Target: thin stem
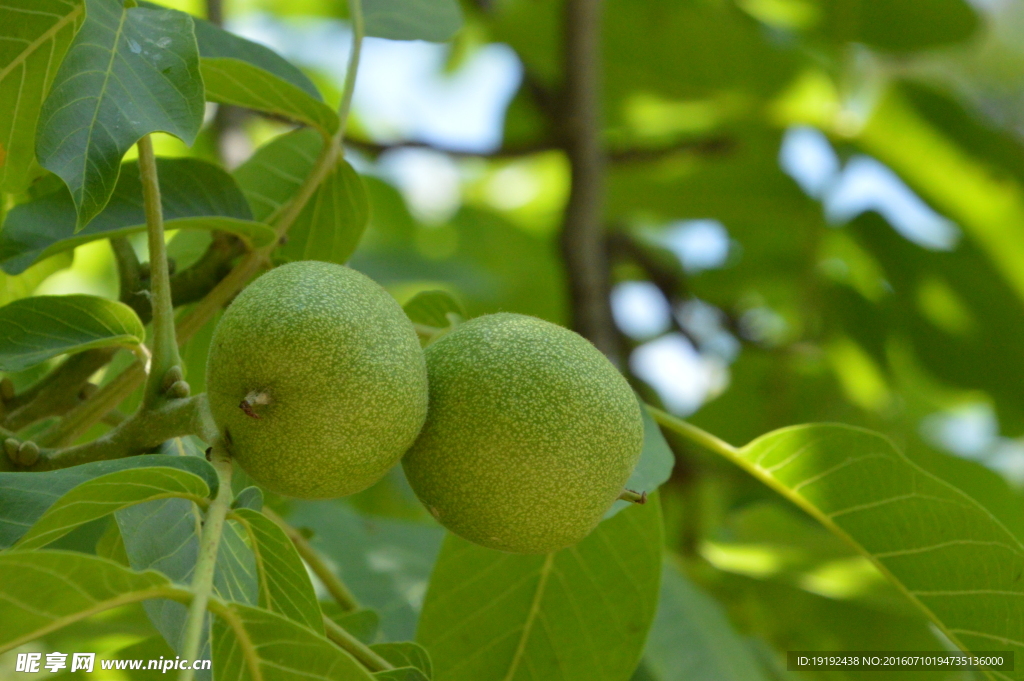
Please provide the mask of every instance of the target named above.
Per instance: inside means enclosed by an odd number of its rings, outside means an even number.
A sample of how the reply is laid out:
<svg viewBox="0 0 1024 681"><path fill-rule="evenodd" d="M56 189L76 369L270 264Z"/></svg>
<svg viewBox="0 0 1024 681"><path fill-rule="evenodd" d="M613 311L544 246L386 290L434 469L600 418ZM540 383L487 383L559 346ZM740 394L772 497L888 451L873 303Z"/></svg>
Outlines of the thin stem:
<svg viewBox="0 0 1024 681"><path fill-rule="evenodd" d="M152 363L144 400L144 408L150 408L164 398L163 380L168 370L180 364L174 324L174 309L171 295L170 278L166 252L160 191L155 157L150 136L146 134L137 144L139 155L139 168L141 176L149 246L151 298L153 317Z"/></svg>
<svg viewBox="0 0 1024 681"><path fill-rule="evenodd" d="M102 420L107 413L126 399L146 377L143 363L137 360L124 370L109 383L102 387L90 398L68 411L63 419L39 436L38 441L41 445L49 447L61 447L68 446L82 436L96 423Z"/></svg>
<svg viewBox="0 0 1024 681"><path fill-rule="evenodd" d="M191 588L193 596L189 609L185 629L182 657L189 660L198 659L200 647L205 629L206 613L212 591L217 556L224 524L232 499L231 485L232 463L219 443L215 443L212 453L212 462L218 474L219 486L217 495L206 514L197 561L195 567ZM183 669L179 677L179 681L193 681L193 669Z"/></svg>
<svg viewBox="0 0 1024 681"><path fill-rule="evenodd" d="M264 507L262 513L280 526L295 546L299 554L306 562L338 604L346 611L354 611L360 607L355 597L343 582L336 576L316 550L312 547L302 534L269 508Z"/></svg>
<svg viewBox="0 0 1024 681"><path fill-rule="evenodd" d="M323 620L327 637L352 656L372 673L394 669L393 665L328 617L324 616Z"/></svg>
<svg viewBox="0 0 1024 681"><path fill-rule="evenodd" d="M645 504L647 500L647 496L646 491L638 492L640 493L630 490L624 490L618 497L619 500L627 501L638 504Z"/></svg>
<svg viewBox="0 0 1024 681"><path fill-rule="evenodd" d="M338 112L340 120L339 128L336 139L339 144L343 141L349 115L357 77L365 31L365 27L361 0L348 0L349 7L353 30L353 42L346 73L342 97Z"/></svg>
<svg viewBox="0 0 1024 681"><path fill-rule="evenodd" d="M739 450L730 444L703 430L687 422L650 405L645 405L655 422L677 434L704 448L732 459L736 456Z"/></svg>

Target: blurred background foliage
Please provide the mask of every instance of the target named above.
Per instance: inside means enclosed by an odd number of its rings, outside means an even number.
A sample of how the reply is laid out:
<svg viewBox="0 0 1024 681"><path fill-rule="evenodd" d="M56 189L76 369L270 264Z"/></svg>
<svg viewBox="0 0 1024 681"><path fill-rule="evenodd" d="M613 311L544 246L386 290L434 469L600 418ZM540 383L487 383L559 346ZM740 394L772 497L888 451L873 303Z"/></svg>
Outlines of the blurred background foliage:
<svg viewBox="0 0 1024 681"><path fill-rule="evenodd" d="M812 421L839 421L885 432L912 458L973 496L1024 537L1024 93L1024 5L1005 0L605 0L602 45L602 137L608 155L604 207L611 307L621 350L618 361L641 395L738 446L776 427ZM464 26L449 44L367 40L347 156L368 181L372 222L351 264L383 283L402 303L422 290L445 289L458 296L471 316L502 310L527 313L570 326L572 317L558 238L570 185L571 166L559 143L564 12L556 0L463 0ZM662 495L671 550L658 620L637 679L782 679L786 649L939 650L948 644L866 561L782 499L724 461L670 438L678 463ZM270 502L308 529L366 604L380 609L388 636L410 636L441 533L420 510L397 471L380 485L339 504L336 516L279 500ZM270 45L302 67L330 98L337 99L350 37L343 0L163 0L164 4L205 16L210 9L232 30ZM108 242L99 241L39 263L20 276L0 275L0 304L34 293L87 292L117 298L116 271ZM193 150L166 136L157 141L158 154L222 158L232 167L290 126L236 110L218 112ZM182 265L202 253L207 236L183 233L171 240L171 255ZM208 332L190 342L184 354L193 388L200 390ZM850 672L805 672L807 679L846 679ZM126 638L122 626L118 645L145 645L146 637ZM919 671L920 678L968 678L957 674ZM15 377L23 386L39 373Z"/></svg>

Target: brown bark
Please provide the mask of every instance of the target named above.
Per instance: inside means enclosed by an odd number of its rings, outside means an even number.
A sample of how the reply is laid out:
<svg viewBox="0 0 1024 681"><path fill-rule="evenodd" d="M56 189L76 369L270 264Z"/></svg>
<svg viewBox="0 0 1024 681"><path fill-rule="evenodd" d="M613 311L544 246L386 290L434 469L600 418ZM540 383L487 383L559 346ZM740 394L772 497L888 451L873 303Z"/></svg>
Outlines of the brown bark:
<svg viewBox="0 0 1024 681"><path fill-rule="evenodd" d="M604 152L601 144L600 103L600 43L602 0L566 0L563 110L561 131L572 174L569 198L565 213L561 239L561 249L567 271L573 328L614 361L619 361L618 339L613 322L609 298L609 270L603 230Z"/></svg>

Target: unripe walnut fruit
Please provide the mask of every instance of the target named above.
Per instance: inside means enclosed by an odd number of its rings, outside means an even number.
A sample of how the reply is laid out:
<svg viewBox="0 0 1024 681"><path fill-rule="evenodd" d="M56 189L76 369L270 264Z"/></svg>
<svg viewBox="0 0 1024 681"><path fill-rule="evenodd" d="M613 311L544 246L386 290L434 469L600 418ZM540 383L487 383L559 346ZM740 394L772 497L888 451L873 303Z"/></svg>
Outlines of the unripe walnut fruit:
<svg viewBox="0 0 1024 681"><path fill-rule="evenodd" d="M424 357L414 328L397 303L384 289L363 274L337 264L303 260L271 270L244 289L225 312L213 335L207 368L207 382L211 412L234 459L245 472L270 491L299 498L332 498L357 492L376 482L393 466L416 438L427 411L427 379Z"/></svg>
<svg viewBox="0 0 1024 681"><path fill-rule="evenodd" d="M503 313L479 317L459 326L426 349L430 398L428 418L415 444L403 459L404 470L417 496L443 525L460 536L487 547L518 553L545 553L577 543L594 528L619 495L639 460L643 441L643 426L639 403L625 379L595 347L576 333L537 318Z"/></svg>

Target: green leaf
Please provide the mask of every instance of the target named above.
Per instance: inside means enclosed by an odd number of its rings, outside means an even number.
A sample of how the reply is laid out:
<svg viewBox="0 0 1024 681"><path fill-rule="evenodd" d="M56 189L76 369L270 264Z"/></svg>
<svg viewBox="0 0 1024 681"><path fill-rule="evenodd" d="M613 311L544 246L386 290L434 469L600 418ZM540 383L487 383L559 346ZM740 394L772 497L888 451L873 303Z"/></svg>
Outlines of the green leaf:
<svg viewBox="0 0 1024 681"><path fill-rule="evenodd" d="M42 550L41 551L0 553L0 653L31 641L47 633L94 614L117 606L160 596L171 596L186 600L191 596L185 589L172 587L167 577L155 571L133 572L109 560L75 552Z"/></svg>
<svg viewBox="0 0 1024 681"><path fill-rule="evenodd" d="M332 681L373 681L373 677L355 659L320 635L276 613L238 604L230 604L228 608L234 621L244 629L246 641L220 617L216 618L212 628L214 677L219 681L239 681L254 679L245 661L247 649L260 670L264 681L291 681L301 679Z"/></svg>
<svg viewBox="0 0 1024 681"><path fill-rule="evenodd" d="M405 522L361 515L343 503L294 502L293 511L287 519L293 526L312 529L311 544L337 566L337 573L363 606L377 611L380 616L380 632L384 640L407 640L414 637L423 594L426 590L431 571L444 535L444 530L435 524Z"/></svg>
<svg viewBox="0 0 1024 681"><path fill-rule="evenodd" d="M320 603L321 611L328 617L363 643L369 644L376 638L380 623L380 618L376 611L368 609L362 609L354 611L345 611L334 601L324 601Z"/></svg>
<svg viewBox="0 0 1024 681"><path fill-rule="evenodd" d="M85 14L82 0L4 0L0 5L0 131L0 192L19 193L28 187L36 161L34 144L39 111L71 40L82 24Z"/></svg>
<svg viewBox="0 0 1024 681"><path fill-rule="evenodd" d="M278 252L285 257L294 260L320 260L342 264L346 264L356 249L369 221L370 213L368 197L363 180L347 161L340 159L335 167L325 178L288 232L288 241Z"/></svg>
<svg viewBox="0 0 1024 681"><path fill-rule="evenodd" d="M82 295L40 296L20 299L0 308L0 371L18 371L61 354L81 352L88 349L113 346L134 346L142 343L145 336L145 329L135 312L125 304L94 296Z"/></svg>
<svg viewBox="0 0 1024 681"><path fill-rule="evenodd" d="M466 318L466 313L460 302L446 291L440 290L420 291L402 306L410 320L416 323L439 328L445 328L453 325L452 314L457 320Z"/></svg>
<svg viewBox="0 0 1024 681"><path fill-rule="evenodd" d="M203 458L160 455L141 455L110 461L100 461L48 472L30 472L0 473L0 549L6 549L15 543L64 494L84 482L116 471L147 467L172 467L195 474L202 478L213 495L217 492L218 482L216 473L210 464Z"/></svg>
<svg viewBox="0 0 1024 681"><path fill-rule="evenodd" d="M648 411L642 405L641 410L644 427L644 441L641 456L635 469L624 487L629 490L651 494L670 478L675 462L675 457L660 430ZM609 517L629 506L632 502L616 501L605 517Z"/></svg>
<svg viewBox="0 0 1024 681"><path fill-rule="evenodd" d="M413 642L400 642L396 643L382 643L369 646L372 650L396 667L395 673L404 668L409 668L419 671L421 676L429 681L432 677L432 665L428 652L421 646ZM390 676L385 678L410 678L414 677L404 673L400 675ZM379 673L375 676L383 678Z"/></svg>
<svg viewBox="0 0 1024 681"><path fill-rule="evenodd" d="M237 509L246 508L258 512L262 510L264 499L262 490L258 487L254 486L249 486L240 491L232 504L232 508Z"/></svg>
<svg viewBox="0 0 1024 681"><path fill-rule="evenodd" d="M849 426L825 424L792 427L769 433L738 451L733 461L814 516L835 533L848 539L906 594L957 646L969 651L1024 649L1024 545L989 512L971 497L910 461L882 435Z"/></svg>
<svg viewBox="0 0 1024 681"><path fill-rule="evenodd" d="M167 499L143 503L122 509L115 514L130 565L137 570L156 569L177 583L190 584L198 555L202 517L194 503L183 499ZM236 520L226 522L218 552L214 581L214 593L224 600L256 605L258 598L258 579L255 557L246 543L246 532ZM171 600L152 600L143 604L149 618L165 640L178 654L182 653L184 628L187 617L186 606ZM210 643L207 636L201 644L202 657L209 658ZM182 456L173 458L191 459L199 457Z"/></svg>
<svg viewBox="0 0 1024 681"><path fill-rule="evenodd" d="M37 263L18 275L10 275L0 270L0 306L31 295L43 281L53 274L69 267L73 261L72 253L64 253L55 257L46 259ZM4 238L0 230L0 242Z"/></svg>
<svg viewBox="0 0 1024 681"><path fill-rule="evenodd" d="M259 604L261 608L278 613L320 634L324 632L323 618L312 583L301 558L290 540L276 523L257 511L246 508L238 508L232 513L247 530L251 539L259 577Z"/></svg>
<svg viewBox="0 0 1024 681"><path fill-rule="evenodd" d="M316 87L302 71L272 50L264 46L245 39L221 28L204 19L192 17L200 56L204 58L232 58L247 62L303 90L317 100L323 99ZM148 2L139 2L141 6L152 8L161 8L161 6Z"/></svg>
<svg viewBox="0 0 1024 681"><path fill-rule="evenodd" d="M201 61L202 78L205 83L206 100L239 106L275 114L312 126L326 136L334 135L340 123L335 111L320 100L301 88L259 67L240 59L220 57L203 57Z"/></svg>
<svg viewBox="0 0 1024 681"><path fill-rule="evenodd" d="M15 545L15 549L26 550L43 547L81 525L129 506L157 499L178 497L201 501L209 497L209 488L204 479L192 473L178 468L162 467L148 467L118 471L86 481L66 493L58 499Z"/></svg>
<svg viewBox="0 0 1024 681"><path fill-rule="evenodd" d="M18 274L39 260L90 241L145 231L145 221L141 183L137 162L125 163L109 203L83 231L75 233L76 213L70 194L65 188L11 209L0 235L0 265L7 273ZM161 197L166 229L222 230L234 233L257 247L271 243L275 236L272 228L252 222L252 213L238 185L228 173L213 164L190 158L175 159L159 158L157 162L161 188Z"/></svg>
<svg viewBox="0 0 1024 681"><path fill-rule="evenodd" d="M137 7L125 8L119 0L85 0L87 17L69 49L41 111L36 149L41 164L62 178L68 186L78 212L77 229L81 229L103 209L114 190L122 157L144 135L158 131L171 133L191 145L201 126L204 113L203 83L199 71L199 58L191 18L183 13Z"/></svg>
<svg viewBox="0 0 1024 681"><path fill-rule="evenodd" d="M262 222L269 222L297 191L315 164L323 146L323 138L313 130L303 129L282 135L257 149L253 156L235 170L234 175L251 207L254 218Z"/></svg>
<svg viewBox="0 0 1024 681"><path fill-rule="evenodd" d="M363 5L364 10L366 35L396 40L419 40L442 42L449 40L459 29L463 22L462 12L456 0L364 0Z"/></svg>
<svg viewBox="0 0 1024 681"><path fill-rule="evenodd" d="M414 667L401 667L390 670L382 671L374 673L373 677L379 681L430 681L430 677L424 674L422 670Z"/></svg>
<svg viewBox="0 0 1024 681"><path fill-rule="evenodd" d="M655 494L646 505L636 505L601 523L595 531L578 545L545 556L509 554L483 548L451 535L444 542L426 598L416 639L430 651L437 681L513 681L538 678L562 681L628 678L638 664L657 605L662 561L661 509Z"/></svg>
<svg viewBox="0 0 1024 681"><path fill-rule="evenodd" d="M321 260L345 264L355 250L369 222L370 212L368 195L362 179L346 161L339 159L337 166L324 180L290 229L287 242L278 252L290 260ZM269 221L292 197L312 168L323 145L322 139L312 130L300 130L280 137L258 150L251 159L237 169L235 175L258 220Z"/></svg>
<svg viewBox="0 0 1024 681"><path fill-rule="evenodd" d="M898 52L924 49L968 39L976 32L980 23L979 16L966 0L934 0L925 5L913 0L889 0L885 2L866 2L862 0L826 0L820 3L823 13L823 31L833 40L840 42L856 42Z"/></svg>
<svg viewBox="0 0 1024 681"><path fill-rule="evenodd" d="M712 598L698 589L670 562L665 562L657 616L651 630L644 656L644 665L652 681L688 681L692 679L714 679L718 681L765 681L759 665L742 637L734 630L721 606Z"/></svg>

